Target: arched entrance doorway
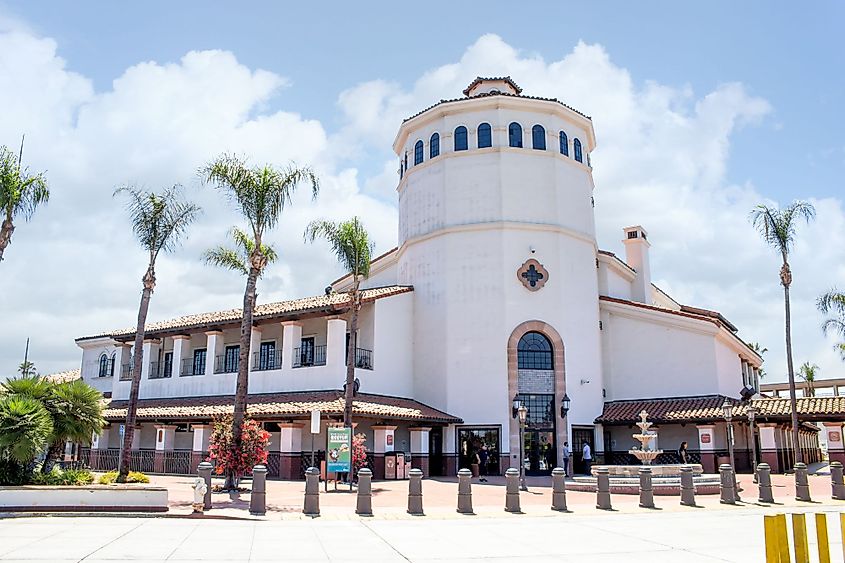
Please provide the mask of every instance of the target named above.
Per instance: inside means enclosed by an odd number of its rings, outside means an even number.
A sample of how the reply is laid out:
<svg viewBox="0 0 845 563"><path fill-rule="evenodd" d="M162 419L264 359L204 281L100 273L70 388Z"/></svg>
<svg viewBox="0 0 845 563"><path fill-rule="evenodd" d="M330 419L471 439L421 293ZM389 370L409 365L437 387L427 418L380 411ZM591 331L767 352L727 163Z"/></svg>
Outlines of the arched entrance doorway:
<svg viewBox="0 0 845 563"><path fill-rule="evenodd" d="M523 448L519 449L519 422L515 419L510 420L510 465L519 468L520 462L528 475L549 475L553 468L562 464L562 447L567 435L564 421L559 419L558 406L565 392L564 357L563 344L558 333L547 324L537 321L529 321L516 328L510 337L508 349L509 377L508 381L510 396L518 398L528 409Z"/></svg>

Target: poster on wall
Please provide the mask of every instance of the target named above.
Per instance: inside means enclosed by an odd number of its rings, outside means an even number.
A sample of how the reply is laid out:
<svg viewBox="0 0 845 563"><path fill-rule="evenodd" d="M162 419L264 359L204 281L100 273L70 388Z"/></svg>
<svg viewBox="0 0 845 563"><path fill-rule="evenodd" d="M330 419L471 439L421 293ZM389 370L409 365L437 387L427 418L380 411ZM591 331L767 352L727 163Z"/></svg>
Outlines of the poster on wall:
<svg viewBox="0 0 845 563"><path fill-rule="evenodd" d="M327 435L327 472L340 473L347 473L351 472L352 442L352 428L329 428Z"/></svg>

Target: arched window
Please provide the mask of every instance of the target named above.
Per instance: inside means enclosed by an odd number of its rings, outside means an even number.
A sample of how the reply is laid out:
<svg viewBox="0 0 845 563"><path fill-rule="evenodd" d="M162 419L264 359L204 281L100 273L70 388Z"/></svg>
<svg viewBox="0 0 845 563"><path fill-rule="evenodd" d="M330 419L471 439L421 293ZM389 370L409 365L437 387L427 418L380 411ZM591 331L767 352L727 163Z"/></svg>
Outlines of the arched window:
<svg viewBox="0 0 845 563"><path fill-rule="evenodd" d="M568 137L564 131L560 131L559 135L560 149L560 153L566 156L569 156Z"/></svg>
<svg viewBox="0 0 845 563"><path fill-rule="evenodd" d="M99 370L98 377L107 377L111 375L110 370L111 362L108 356L104 353L100 356L99 363Z"/></svg>
<svg viewBox="0 0 845 563"><path fill-rule="evenodd" d="M574 156L575 160L579 162L583 162L582 147L581 143L579 139L575 138L573 142Z"/></svg>
<svg viewBox="0 0 845 563"><path fill-rule="evenodd" d="M532 143L533 149L540 150L546 150L545 129L540 125L534 125L532 129Z"/></svg>
<svg viewBox="0 0 845 563"><path fill-rule="evenodd" d="M422 140L418 140L415 145L414 150L414 166L421 164L423 161L423 154L424 148Z"/></svg>
<svg viewBox="0 0 845 563"><path fill-rule="evenodd" d="M491 127L489 123L483 123L478 126L477 131L477 142L478 148L483 148L492 147L492 136Z"/></svg>
<svg viewBox="0 0 845 563"><path fill-rule="evenodd" d="M439 133L434 132L430 139L430 159L435 157L439 155L439 139L440 141Z"/></svg>
<svg viewBox="0 0 845 563"><path fill-rule="evenodd" d="M522 132L522 128L520 124L514 122L509 125L509 146L514 147L523 148Z"/></svg>
<svg viewBox="0 0 845 563"><path fill-rule="evenodd" d="M455 129L454 134L454 151L463 151L468 149L467 132L467 128L464 126L460 126Z"/></svg>
<svg viewBox="0 0 845 563"><path fill-rule="evenodd" d="M405 151L404 158L404 167L405 171L407 171L408 165L408 155L407 151Z"/></svg>
<svg viewBox="0 0 845 563"><path fill-rule="evenodd" d="M518 344L518 369L547 370L552 370L553 366L552 347L550 341L543 334L536 332L528 332L523 335Z"/></svg>

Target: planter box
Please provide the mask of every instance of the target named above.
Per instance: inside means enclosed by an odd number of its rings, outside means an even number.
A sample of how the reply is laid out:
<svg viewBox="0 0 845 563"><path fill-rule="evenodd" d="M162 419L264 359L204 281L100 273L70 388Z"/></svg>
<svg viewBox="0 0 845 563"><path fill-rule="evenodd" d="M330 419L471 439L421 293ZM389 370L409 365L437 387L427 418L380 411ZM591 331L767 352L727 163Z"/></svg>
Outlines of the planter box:
<svg viewBox="0 0 845 563"><path fill-rule="evenodd" d="M126 485L49 486L0 487L0 512L166 512L168 508L168 490L162 486Z"/></svg>

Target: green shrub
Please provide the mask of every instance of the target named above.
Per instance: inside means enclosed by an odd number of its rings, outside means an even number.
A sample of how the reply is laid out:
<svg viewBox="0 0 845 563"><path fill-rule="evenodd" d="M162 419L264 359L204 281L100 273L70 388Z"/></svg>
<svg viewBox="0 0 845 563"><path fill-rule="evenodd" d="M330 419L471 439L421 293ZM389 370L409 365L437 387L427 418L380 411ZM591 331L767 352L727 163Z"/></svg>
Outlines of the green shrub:
<svg viewBox="0 0 845 563"><path fill-rule="evenodd" d="M150 481L148 476L140 472L129 471L126 483L149 483ZM116 480L118 475L117 471L111 471L101 475L98 481L101 484L113 484Z"/></svg>
<svg viewBox="0 0 845 563"><path fill-rule="evenodd" d="M32 476L30 482L35 485L46 485L53 486L62 485L81 486L93 483L94 477L90 471L85 469L68 469L64 471L55 466L52 471L45 473L36 472Z"/></svg>
<svg viewBox="0 0 845 563"><path fill-rule="evenodd" d="M0 486L18 486L26 483L29 473L27 469L24 465L5 455L3 451L0 451Z"/></svg>

